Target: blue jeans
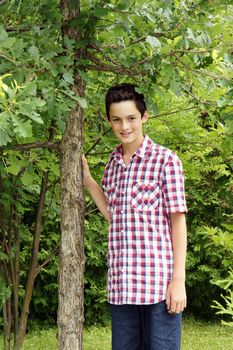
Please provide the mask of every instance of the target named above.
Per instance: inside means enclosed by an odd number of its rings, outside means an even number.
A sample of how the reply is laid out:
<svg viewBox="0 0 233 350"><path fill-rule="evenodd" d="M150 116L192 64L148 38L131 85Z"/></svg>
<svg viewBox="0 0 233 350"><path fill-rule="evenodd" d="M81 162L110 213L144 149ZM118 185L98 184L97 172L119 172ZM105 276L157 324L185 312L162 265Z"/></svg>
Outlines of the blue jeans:
<svg viewBox="0 0 233 350"><path fill-rule="evenodd" d="M181 314L168 314L165 301L159 303L151 305L110 305L112 321L112 350L180 350L181 330Z"/></svg>

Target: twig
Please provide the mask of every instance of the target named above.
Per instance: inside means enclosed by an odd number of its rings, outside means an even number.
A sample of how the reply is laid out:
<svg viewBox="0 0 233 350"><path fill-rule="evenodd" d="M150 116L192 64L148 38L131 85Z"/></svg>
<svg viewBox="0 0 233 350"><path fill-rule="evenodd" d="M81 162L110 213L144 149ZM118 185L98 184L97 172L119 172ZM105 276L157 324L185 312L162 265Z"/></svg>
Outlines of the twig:
<svg viewBox="0 0 233 350"><path fill-rule="evenodd" d="M192 106L192 107L181 109L183 110L179 109L174 111L161 113L162 114L155 115L149 118L148 121L149 123L150 119L157 118L164 116L166 116L174 114L181 112L190 110L198 107L194 106Z"/></svg>
<svg viewBox="0 0 233 350"><path fill-rule="evenodd" d="M187 89L186 90L183 86L181 87L183 91L187 93L189 95L195 100L199 103L201 104L205 104L207 102L205 100L201 100L191 92Z"/></svg>
<svg viewBox="0 0 233 350"><path fill-rule="evenodd" d="M52 259L52 258L58 254L59 250L60 243L59 245L58 243L56 247L55 247L51 253L44 261L41 265L37 267L35 274L35 278L37 276L40 271L41 271L43 267L49 263Z"/></svg>
<svg viewBox="0 0 233 350"><path fill-rule="evenodd" d="M180 60L178 56L173 52L173 55L180 64L183 67L187 70L192 72L198 75L205 75L209 77L210 77L215 80L219 80L220 78L217 76L215 76L206 72L202 70L196 70L191 68L186 64Z"/></svg>
<svg viewBox="0 0 233 350"><path fill-rule="evenodd" d="M220 45L220 44L216 46L208 49L202 50L186 49L180 49L174 50L170 52L171 55L175 55L177 53L189 53L200 54L198 53L202 54L206 53L211 52L215 49L219 48L224 45Z"/></svg>
<svg viewBox="0 0 233 350"><path fill-rule="evenodd" d="M111 131L111 128L108 128L94 143L88 150L85 154L85 155L89 155L92 150L93 149L97 146L100 141L107 133Z"/></svg>
<svg viewBox="0 0 233 350"><path fill-rule="evenodd" d="M9 61L16 65L16 64L15 60L14 60L8 56L4 54L0 53L0 57L4 58Z"/></svg>

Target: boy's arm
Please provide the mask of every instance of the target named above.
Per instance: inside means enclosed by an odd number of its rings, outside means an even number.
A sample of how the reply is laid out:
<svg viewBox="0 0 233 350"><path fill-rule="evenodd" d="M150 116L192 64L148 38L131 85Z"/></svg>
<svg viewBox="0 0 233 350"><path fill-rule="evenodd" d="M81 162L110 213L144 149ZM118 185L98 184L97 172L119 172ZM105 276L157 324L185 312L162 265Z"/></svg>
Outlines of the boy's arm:
<svg viewBox="0 0 233 350"><path fill-rule="evenodd" d="M106 200L105 196L102 190L95 180L93 178L91 174L85 157L83 156L82 160L83 168L83 183L85 187L86 187L100 211L107 221L110 223L110 215L107 209Z"/></svg>
<svg viewBox="0 0 233 350"><path fill-rule="evenodd" d="M181 312L185 308L187 303L185 285L185 266L187 243L187 235L185 215L186 214L178 212L173 214L170 214L172 230L172 238L174 261L173 270L173 274L172 279L168 287L166 295L166 300L167 308L169 313L177 313Z"/></svg>

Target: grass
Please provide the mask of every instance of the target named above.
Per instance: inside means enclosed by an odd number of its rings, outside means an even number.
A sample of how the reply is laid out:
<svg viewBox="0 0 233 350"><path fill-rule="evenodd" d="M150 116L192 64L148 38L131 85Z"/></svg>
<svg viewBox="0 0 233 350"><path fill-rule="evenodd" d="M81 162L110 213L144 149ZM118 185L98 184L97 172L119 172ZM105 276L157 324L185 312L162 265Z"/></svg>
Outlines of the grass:
<svg viewBox="0 0 233 350"><path fill-rule="evenodd" d="M183 350L233 350L233 331L232 327L224 326L219 323L213 322L207 322L199 321L192 319L185 319L183 323L182 349Z"/></svg>
<svg viewBox="0 0 233 350"><path fill-rule="evenodd" d="M230 327L224 326L219 323L199 321L192 318L185 318L183 322L182 350L233 350L233 329ZM91 327L84 330L84 350L111 350L111 334L110 327ZM26 338L24 345L23 350L57 350L56 335L56 329L52 328L47 330L39 330L29 333ZM0 349L3 349L3 341L1 336L0 339Z"/></svg>

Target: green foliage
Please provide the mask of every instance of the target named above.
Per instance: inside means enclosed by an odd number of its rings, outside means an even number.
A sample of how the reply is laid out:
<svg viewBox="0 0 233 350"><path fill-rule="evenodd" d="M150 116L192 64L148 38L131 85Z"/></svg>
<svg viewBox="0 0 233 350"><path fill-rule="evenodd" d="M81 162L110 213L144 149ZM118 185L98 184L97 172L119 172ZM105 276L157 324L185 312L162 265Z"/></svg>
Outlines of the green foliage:
<svg viewBox="0 0 233 350"><path fill-rule="evenodd" d="M45 105L45 101L37 97L33 97L31 91L29 91L29 83L26 91L23 86L18 85L16 80L12 81L10 87L4 83L4 78L10 75L6 75L1 78L0 76L0 98L1 96L0 109L3 111L0 115L1 124L0 125L3 139L0 142L0 146L7 144L6 139L9 143L12 139L11 136L15 133L16 140L20 140L24 138L28 138L32 137L32 126L31 121L41 124L43 124L43 121L40 116L41 109Z"/></svg>
<svg viewBox="0 0 233 350"><path fill-rule="evenodd" d="M214 303L213 308L218 310L217 314L230 317L231 321L221 321L226 325L233 326L233 272L232 268L233 250L233 235L232 237L233 229L233 224L223 224L224 229L218 228L212 228L206 227L205 234L209 237L211 246L213 246L221 249L222 257L223 255L222 263L228 270L228 277L220 279L215 278L212 282L216 285L222 288L226 291L225 295L222 295L222 299L224 300L224 306L218 301L215 300Z"/></svg>
<svg viewBox="0 0 233 350"><path fill-rule="evenodd" d="M0 310L1 310L3 306L6 301L7 300L9 299L11 295L11 291L9 287L6 287L3 279L1 275L0 276ZM1 261L2 259L3 258L5 258L1 256Z"/></svg>
<svg viewBox="0 0 233 350"><path fill-rule="evenodd" d="M228 315L229 319L233 320L233 272L230 268L229 275L227 278L221 280L215 281L215 285L216 284L223 288L227 291L227 295L221 295L224 302L224 305L221 303L215 300L213 306L212 305L213 308L219 310L215 313L222 315L226 317ZM233 328L233 321L227 321L221 320L224 325L232 326Z"/></svg>

